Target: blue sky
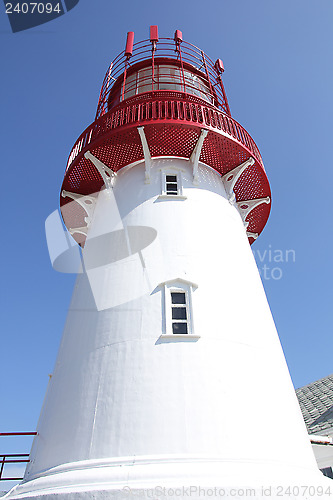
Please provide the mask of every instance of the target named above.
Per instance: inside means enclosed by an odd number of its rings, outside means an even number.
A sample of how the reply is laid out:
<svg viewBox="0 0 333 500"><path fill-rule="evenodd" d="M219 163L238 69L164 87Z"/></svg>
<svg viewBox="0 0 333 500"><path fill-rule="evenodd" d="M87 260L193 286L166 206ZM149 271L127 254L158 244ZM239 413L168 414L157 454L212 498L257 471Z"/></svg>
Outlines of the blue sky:
<svg viewBox="0 0 333 500"><path fill-rule="evenodd" d="M1 64L1 172L2 256L1 333L0 432L35 430L49 375L52 371L72 291L74 276L57 273L51 269L44 234L45 218L58 207L60 189L68 155L75 140L94 119L100 87L109 62L124 48L127 30L135 31L135 41L148 38L149 24L158 24L160 36L172 36L176 28L182 30L184 39L202 48L213 59L222 58L225 66L224 82L232 114L249 132L259 146L272 190L272 212L266 228L253 247L260 269L265 264L270 270L263 281L295 387L299 387L333 372L332 360L332 238L331 193L333 178L332 168L333 78L332 52L333 44L333 5L331 0L205 0L156 2L151 0L119 2L107 0L80 0L78 6L65 15L43 26L12 35L4 10L0 11ZM0 452L26 451L20 446L2 442ZM287 262L273 262L278 250L285 256L288 249L294 252Z"/></svg>

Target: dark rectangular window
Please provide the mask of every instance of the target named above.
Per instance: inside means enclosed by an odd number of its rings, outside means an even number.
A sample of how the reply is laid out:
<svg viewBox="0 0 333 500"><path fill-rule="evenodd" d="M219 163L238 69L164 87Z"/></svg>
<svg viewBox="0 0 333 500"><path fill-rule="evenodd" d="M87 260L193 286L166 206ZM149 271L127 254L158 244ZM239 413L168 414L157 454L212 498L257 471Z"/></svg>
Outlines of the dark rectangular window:
<svg viewBox="0 0 333 500"><path fill-rule="evenodd" d="M181 291L171 291L171 298L172 320L172 330L173 334L189 334L188 327L187 301L186 292Z"/></svg>
<svg viewBox="0 0 333 500"><path fill-rule="evenodd" d="M186 304L186 299L185 292L171 292L172 304Z"/></svg>
<svg viewBox="0 0 333 500"><path fill-rule="evenodd" d="M179 308L181 307L176 307L172 308L172 319L179 319L186 320L187 318L186 308L185 307Z"/></svg>
<svg viewBox="0 0 333 500"><path fill-rule="evenodd" d="M166 177L166 181L168 182L177 183L177 175L167 175Z"/></svg>
<svg viewBox="0 0 333 500"><path fill-rule="evenodd" d="M173 326L173 334L188 334L187 323L173 323L172 328Z"/></svg>
<svg viewBox="0 0 333 500"><path fill-rule="evenodd" d="M178 184L177 175L166 175L166 187L165 191L167 195L177 195L178 193Z"/></svg>

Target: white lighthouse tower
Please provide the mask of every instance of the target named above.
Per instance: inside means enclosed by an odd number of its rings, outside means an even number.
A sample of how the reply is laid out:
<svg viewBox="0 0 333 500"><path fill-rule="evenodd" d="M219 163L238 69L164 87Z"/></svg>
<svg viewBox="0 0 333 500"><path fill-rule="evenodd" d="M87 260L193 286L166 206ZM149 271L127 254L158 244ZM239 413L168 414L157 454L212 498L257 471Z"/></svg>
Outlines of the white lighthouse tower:
<svg viewBox="0 0 333 500"><path fill-rule="evenodd" d="M200 49L182 40L182 33L177 29L174 38L159 39L157 26L150 27L150 39L134 44L134 33L128 33L125 51L116 57L107 72L102 87L95 120L78 138L70 155L61 192L62 215L68 230L82 247L82 271L78 276L54 372L49 386L23 482L7 494L9 499L30 498L67 500L141 498L262 497L316 498L328 496L331 483L317 468L277 334L250 246L265 226L270 210L270 189L259 151L251 136L231 116L222 81L223 65L219 58L214 64Z"/></svg>

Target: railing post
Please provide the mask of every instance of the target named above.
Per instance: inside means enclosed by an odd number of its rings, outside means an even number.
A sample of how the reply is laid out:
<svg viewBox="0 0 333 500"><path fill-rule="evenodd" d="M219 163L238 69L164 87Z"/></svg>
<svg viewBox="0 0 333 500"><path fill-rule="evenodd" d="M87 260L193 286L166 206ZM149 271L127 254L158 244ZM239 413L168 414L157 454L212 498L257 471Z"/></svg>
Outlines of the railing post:
<svg viewBox="0 0 333 500"><path fill-rule="evenodd" d="M213 101L212 104L214 103L215 92L213 90L209 74L206 62L205 55L203 51L201 51L202 59L204 66L207 78L207 79L209 83L210 90Z"/></svg>
<svg viewBox="0 0 333 500"><path fill-rule="evenodd" d="M183 90L185 94L186 92L186 84L184 71L184 67L183 63L181 49L179 44L178 49L178 51L180 59L181 67L181 73L183 81Z"/></svg>
<svg viewBox="0 0 333 500"><path fill-rule="evenodd" d="M0 480L1 480L4 467L6 456L4 455L2 460L0 472Z"/></svg>

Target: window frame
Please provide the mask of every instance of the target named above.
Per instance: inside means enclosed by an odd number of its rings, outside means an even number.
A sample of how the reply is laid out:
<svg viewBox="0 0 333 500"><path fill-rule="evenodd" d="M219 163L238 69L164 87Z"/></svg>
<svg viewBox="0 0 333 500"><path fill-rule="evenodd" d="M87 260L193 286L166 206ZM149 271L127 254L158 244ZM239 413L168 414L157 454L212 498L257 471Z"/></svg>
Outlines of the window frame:
<svg viewBox="0 0 333 500"><path fill-rule="evenodd" d="M177 169L170 169L166 170L161 170L161 193L158 198L169 199L187 199L187 197L183 195L183 187L182 172ZM174 184L174 182L167 182L167 176L176 176L177 190L174 194L167 192L167 184Z"/></svg>
<svg viewBox="0 0 333 500"><path fill-rule="evenodd" d="M162 195L169 196L177 196L182 195L182 186L180 172L174 171L175 172L169 171L163 171L162 174ZM167 183L168 185L167 178L169 176L174 176L176 177L177 191L175 194L168 193L167 190Z"/></svg>
<svg viewBox="0 0 333 500"><path fill-rule="evenodd" d="M197 335L194 328L193 313L193 299L192 295L197 286L195 283L180 279L175 279L161 284L163 288L163 330L160 339L186 339L191 340L200 338L200 335ZM185 321L172 318L172 314L173 306L171 293L185 293L185 305L187 317ZM187 333L173 333L173 323L178 323L187 323ZM180 303L179 307L184 307ZM176 308L178 305L174 304Z"/></svg>

